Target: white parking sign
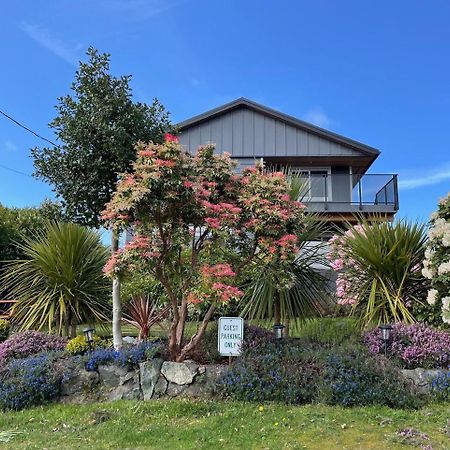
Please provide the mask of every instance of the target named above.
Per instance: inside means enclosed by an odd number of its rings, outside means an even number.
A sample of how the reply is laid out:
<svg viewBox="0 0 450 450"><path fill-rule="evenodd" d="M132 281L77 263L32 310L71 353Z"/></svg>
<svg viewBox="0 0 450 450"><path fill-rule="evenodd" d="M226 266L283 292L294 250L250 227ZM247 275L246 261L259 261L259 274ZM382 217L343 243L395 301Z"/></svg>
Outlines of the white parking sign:
<svg viewBox="0 0 450 450"><path fill-rule="evenodd" d="M238 356L241 351L241 347L244 335L244 323L242 318L236 317L220 317L218 325L218 350L221 356Z"/></svg>

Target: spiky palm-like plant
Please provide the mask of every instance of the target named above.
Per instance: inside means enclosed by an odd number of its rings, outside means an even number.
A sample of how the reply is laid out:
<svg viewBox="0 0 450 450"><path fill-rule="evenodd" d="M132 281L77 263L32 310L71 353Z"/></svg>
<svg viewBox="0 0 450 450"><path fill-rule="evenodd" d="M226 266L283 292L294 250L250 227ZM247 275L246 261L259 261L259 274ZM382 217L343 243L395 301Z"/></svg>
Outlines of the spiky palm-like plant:
<svg viewBox="0 0 450 450"><path fill-rule="evenodd" d="M109 256L108 250L102 245L96 232L72 223L48 223L42 231L33 239L27 238L19 245L24 255L24 259L7 262L0 281L1 289L8 291L11 297L17 300L12 312L14 320L18 322L20 329L55 329L60 334L76 336L76 324L83 322L95 323L107 320L107 312L110 307L108 299L109 284L102 271Z"/></svg>
<svg viewBox="0 0 450 450"><path fill-rule="evenodd" d="M421 302L426 291L427 281L423 276L420 269L423 261L426 241L425 225L402 220L391 222L381 220L369 221L360 217L360 228L345 238L344 246L352 267L347 270L355 270L359 273L358 281L352 288L353 293L358 302L353 307L354 312L358 314L363 325L396 322L415 322L410 305L414 302Z"/></svg>

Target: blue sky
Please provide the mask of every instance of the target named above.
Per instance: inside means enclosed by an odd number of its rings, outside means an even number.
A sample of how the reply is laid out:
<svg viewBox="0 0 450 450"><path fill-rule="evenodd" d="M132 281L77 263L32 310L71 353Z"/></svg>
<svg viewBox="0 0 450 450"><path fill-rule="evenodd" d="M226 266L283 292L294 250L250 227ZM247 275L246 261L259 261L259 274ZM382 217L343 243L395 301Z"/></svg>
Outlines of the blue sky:
<svg viewBox="0 0 450 450"><path fill-rule="evenodd" d="M118 75L132 74L135 99L149 101L156 96L165 104L176 122L239 97L244 96L380 149L382 154L371 168L372 173L399 173L401 216L426 220L440 198L450 191L450 26L450 3L446 1L357 1L181 0L81 0L38 1L25 0L2 4L0 27L2 63L0 73L0 108L45 137L54 138L47 124L54 117L56 98L68 92L79 59L83 59L85 50L91 45L112 54L112 72ZM27 174L34 172L29 148L45 144L0 115L0 163ZM0 168L0 203L12 206L36 205L53 194L48 186L27 176Z"/></svg>

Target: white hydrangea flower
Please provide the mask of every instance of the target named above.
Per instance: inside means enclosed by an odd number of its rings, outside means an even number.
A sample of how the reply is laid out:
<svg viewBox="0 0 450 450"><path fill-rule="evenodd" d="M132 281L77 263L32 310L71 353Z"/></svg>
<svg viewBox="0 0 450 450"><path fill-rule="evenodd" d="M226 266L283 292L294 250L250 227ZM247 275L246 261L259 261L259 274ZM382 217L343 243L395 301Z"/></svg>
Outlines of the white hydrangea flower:
<svg viewBox="0 0 450 450"><path fill-rule="evenodd" d="M450 247L450 231L446 231L443 236L442 239L442 244L446 247Z"/></svg>
<svg viewBox="0 0 450 450"><path fill-rule="evenodd" d="M436 289L432 289L428 291L427 300L428 304L433 305L436 303L438 296L438 292Z"/></svg>
<svg viewBox="0 0 450 450"><path fill-rule="evenodd" d="M450 273L450 261L448 262L444 262L439 265L438 269L438 273L439 275L443 275L449 273Z"/></svg>
<svg viewBox="0 0 450 450"><path fill-rule="evenodd" d="M427 267L424 267L422 270L422 275L426 278L428 279L432 279L434 274L434 271L431 269Z"/></svg>
<svg viewBox="0 0 450 450"><path fill-rule="evenodd" d="M425 251L425 260L427 261L431 260L435 252L431 248L427 247Z"/></svg>
<svg viewBox="0 0 450 450"><path fill-rule="evenodd" d="M434 221L435 220L439 217L439 216L438 212L433 212L430 216L430 220Z"/></svg>

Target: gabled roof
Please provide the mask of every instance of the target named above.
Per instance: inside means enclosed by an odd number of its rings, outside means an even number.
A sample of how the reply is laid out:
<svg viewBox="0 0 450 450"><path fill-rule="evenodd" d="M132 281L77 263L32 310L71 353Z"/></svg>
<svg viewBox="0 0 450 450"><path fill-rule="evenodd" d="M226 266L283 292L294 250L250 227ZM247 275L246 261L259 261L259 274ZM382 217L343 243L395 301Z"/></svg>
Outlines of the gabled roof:
<svg viewBox="0 0 450 450"><path fill-rule="evenodd" d="M245 108L262 114L307 132L352 149L371 157L372 162L381 152L377 149L314 125L260 104L242 97L233 101L188 119L177 124L178 129L182 132L192 127L240 108Z"/></svg>

